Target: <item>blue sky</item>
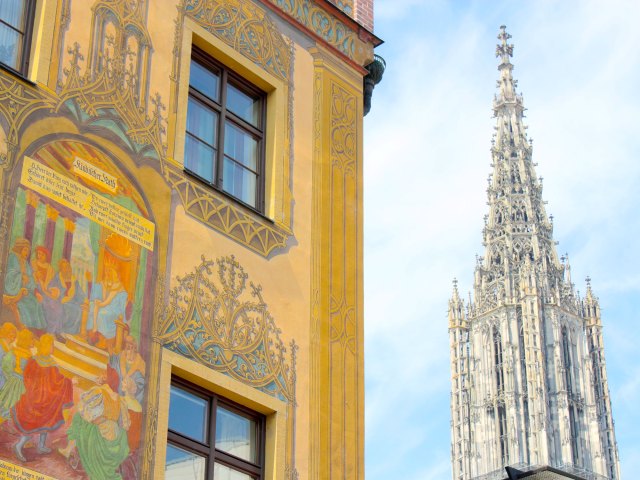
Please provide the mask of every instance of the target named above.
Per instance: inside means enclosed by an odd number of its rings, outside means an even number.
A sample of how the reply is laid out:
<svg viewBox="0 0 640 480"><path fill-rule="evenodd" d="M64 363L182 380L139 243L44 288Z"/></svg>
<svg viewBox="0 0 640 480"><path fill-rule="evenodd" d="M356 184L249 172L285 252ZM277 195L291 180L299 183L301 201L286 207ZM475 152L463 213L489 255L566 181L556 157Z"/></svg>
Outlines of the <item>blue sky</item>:
<svg viewBox="0 0 640 480"><path fill-rule="evenodd" d="M372 111L365 119L365 272L366 470L367 480L398 478L409 480L450 479L449 368L447 305L455 276L463 293L471 288L476 253L482 256L481 231L486 207L486 179L490 172L491 104L498 75L494 54L499 26L505 24L514 44L514 75L523 94L538 176L543 176L547 212L554 215L558 252L570 254L573 280L582 293L585 289L584 278L589 274L602 306L607 366L623 478L634 478L640 467L640 263L637 244L640 237L640 77L640 1L496 1L376 0L375 33L387 42L376 50L387 61L387 71L374 92Z"/></svg>

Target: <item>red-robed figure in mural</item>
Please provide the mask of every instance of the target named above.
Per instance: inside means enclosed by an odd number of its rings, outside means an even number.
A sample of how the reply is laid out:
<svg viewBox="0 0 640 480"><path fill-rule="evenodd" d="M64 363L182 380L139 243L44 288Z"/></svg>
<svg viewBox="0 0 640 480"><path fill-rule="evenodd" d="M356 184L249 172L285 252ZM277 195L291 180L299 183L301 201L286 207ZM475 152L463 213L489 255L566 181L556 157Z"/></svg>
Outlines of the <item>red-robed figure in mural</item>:
<svg viewBox="0 0 640 480"><path fill-rule="evenodd" d="M63 410L72 406L73 400L73 388L72 381L62 375L51 357L53 350L54 337L50 334L45 334L38 340L37 355L28 360L23 373L25 392L12 410L12 415L16 426L22 435L14 448L15 454L20 460L25 461L22 449L32 434L40 434L37 452L43 454L52 451L45 445L47 433L60 427L64 424Z"/></svg>

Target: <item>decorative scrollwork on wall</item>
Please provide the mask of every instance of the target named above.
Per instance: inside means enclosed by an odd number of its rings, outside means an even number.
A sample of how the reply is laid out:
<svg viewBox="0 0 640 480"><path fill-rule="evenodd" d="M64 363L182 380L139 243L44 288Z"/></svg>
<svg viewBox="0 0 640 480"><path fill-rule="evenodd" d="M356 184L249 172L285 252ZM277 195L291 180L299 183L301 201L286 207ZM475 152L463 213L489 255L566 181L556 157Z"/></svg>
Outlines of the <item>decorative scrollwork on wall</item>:
<svg viewBox="0 0 640 480"><path fill-rule="evenodd" d="M149 84L149 67L152 49L151 40L146 24L146 18L148 7L148 0L97 0L92 7L93 14L92 23L94 28L88 61L88 74L92 75L106 69L116 73L115 77L121 77L124 85L133 82L132 88L135 92L136 99L141 103L146 102Z"/></svg>
<svg viewBox="0 0 640 480"><path fill-rule="evenodd" d="M251 282L247 274L233 255L210 260L203 256L200 264L190 274L176 278L176 284L169 292L168 304L161 313L157 328L154 332L155 340L165 347L283 401L287 404L287 439L285 451L285 479L296 480L300 477L295 466L296 354L298 347L293 339L287 348L280 337L280 330L269 312L262 294L262 287ZM156 315L164 300L160 294L156 300Z"/></svg>
<svg viewBox="0 0 640 480"><path fill-rule="evenodd" d="M340 9L346 13L351 16L353 16L353 12L354 4L353 0L329 0L334 4Z"/></svg>
<svg viewBox="0 0 640 480"><path fill-rule="evenodd" d="M292 17L349 58L354 59L357 55L357 34L341 21L331 15L312 0L268 0L273 4Z"/></svg>
<svg viewBox="0 0 640 480"><path fill-rule="evenodd" d="M137 73L117 69L109 69L105 68L91 76L87 73L80 75L80 64L84 59L79 43L75 43L68 51L72 58L69 67L64 69L66 80L59 88L59 97L56 111L66 107L79 121L89 125L100 125L105 126L118 135L132 151L144 153L162 159L166 153L166 145L164 141L165 130L163 113L166 109L158 93L150 100L153 105L149 116L148 110L139 105ZM149 152L150 145L155 152Z"/></svg>
<svg viewBox="0 0 640 480"><path fill-rule="evenodd" d="M178 8L186 16L194 19L208 31L267 71L279 78L286 80L290 72L291 58L291 47L284 39L277 28L264 11L251 2L240 0L183 0Z"/></svg>
<svg viewBox="0 0 640 480"><path fill-rule="evenodd" d="M355 165L357 149L357 138L356 123L357 106L356 97L337 84L332 82L331 87L331 157L333 165L340 167L348 175L355 175Z"/></svg>
<svg viewBox="0 0 640 480"><path fill-rule="evenodd" d="M280 331L275 324L262 295L262 287L249 281L248 275L232 255L214 261L203 258L201 264L192 272L176 279L177 285L170 291L168 306L161 320L157 339L167 348L199 362L286 402L295 402L295 354L297 347L293 341L290 346L290 361L286 357L287 349L280 337Z"/></svg>
<svg viewBox="0 0 640 480"><path fill-rule="evenodd" d="M56 100L49 92L36 90L25 86L23 82L19 81L8 75L0 75L0 124L7 125L6 138L6 153L0 159L0 168L9 168L13 166L14 155L19 143L20 131L24 127L26 119L33 113L40 110L45 110L54 108Z"/></svg>

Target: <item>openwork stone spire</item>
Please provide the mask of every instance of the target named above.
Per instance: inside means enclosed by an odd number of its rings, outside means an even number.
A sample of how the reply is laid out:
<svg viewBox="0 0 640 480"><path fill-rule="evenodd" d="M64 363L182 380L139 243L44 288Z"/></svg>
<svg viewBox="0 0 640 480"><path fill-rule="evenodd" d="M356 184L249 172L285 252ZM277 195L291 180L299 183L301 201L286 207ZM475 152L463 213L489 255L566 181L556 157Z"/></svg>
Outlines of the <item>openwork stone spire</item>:
<svg viewBox="0 0 640 480"><path fill-rule="evenodd" d="M568 301L572 309L576 308L575 302L566 295L572 293L564 288L563 266L559 261L552 235L553 226L545 211L542 196L542 179L537 178L532 160L532 145L527 136L523 119L525 110L522 96L516 92L517 81L513 79L511 58L513 54L513 46L507 42L511 37L502 25L498 37L500 41L496 49L496 55L499 59L499 78L497 85L498 90L493 103L493 110L496 121L495 131L491 150L493 171L490 177L487 192L490 209L483 233L483 239L486 250L483 260L477 265L474 289L475 293L474 304L470 306L474 313L480 313L507 301L513 301L519 294L521 275L526 272L538 271L541 275L542 284L536 287L544 289L544 295Z"/></svg>
<svg viewBox="0 0 640 480"><path fill-rule="evenodd" d="M499 76L493 108L496 125L491 149L492 169L487 190L489 210L483 231L484 257L477 257L472 298L467 303L460 297L455 279L448 313L451 371L452 470L454 479L485 480L504 478L506 465L521 468L549 465L591 480L619 479L619 467L605 364L599 303L588 278L585 298L579 298L572 282L568 254L558 257L553 236L553 218L546 214L542 197L542 178L537 178L532 160L532 145L527 136L523 119L525 110L522 96L517 93L512 64L513 46L507 42L511 37L504 26L499 30L497 50Z"/></svg>

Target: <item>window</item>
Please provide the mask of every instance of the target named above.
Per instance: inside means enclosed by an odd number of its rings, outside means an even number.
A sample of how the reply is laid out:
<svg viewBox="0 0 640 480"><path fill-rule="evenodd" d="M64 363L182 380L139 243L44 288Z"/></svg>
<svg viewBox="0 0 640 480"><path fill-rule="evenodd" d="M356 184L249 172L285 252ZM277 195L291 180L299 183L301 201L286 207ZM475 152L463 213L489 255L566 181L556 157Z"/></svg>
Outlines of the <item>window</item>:
<svg viewBox="0 0 640 480"><path fill-rule="evenodd" d="M225 192L255 210L264 212L264 131L266 94L223 65L215 61L199 50L194 49L191 64L184 161L185 170L212 186Z"/></svg>
<svg viewBox="0 0 640 480"><path fill-rule="evenodd" d="M180 380L173 379L170 390L169 420L165 469L165 479L170 480L258 480L263 478L265 420L263 416L223 398Z"/></svg>
<svg viewBox="0 0 640 480"><path fill-rule="evenodd" d="M33 22L35 0L0 0L0 63L9 68L22 74L26 74L28 65L28 59L30 47L31 33Z"/></svg>

